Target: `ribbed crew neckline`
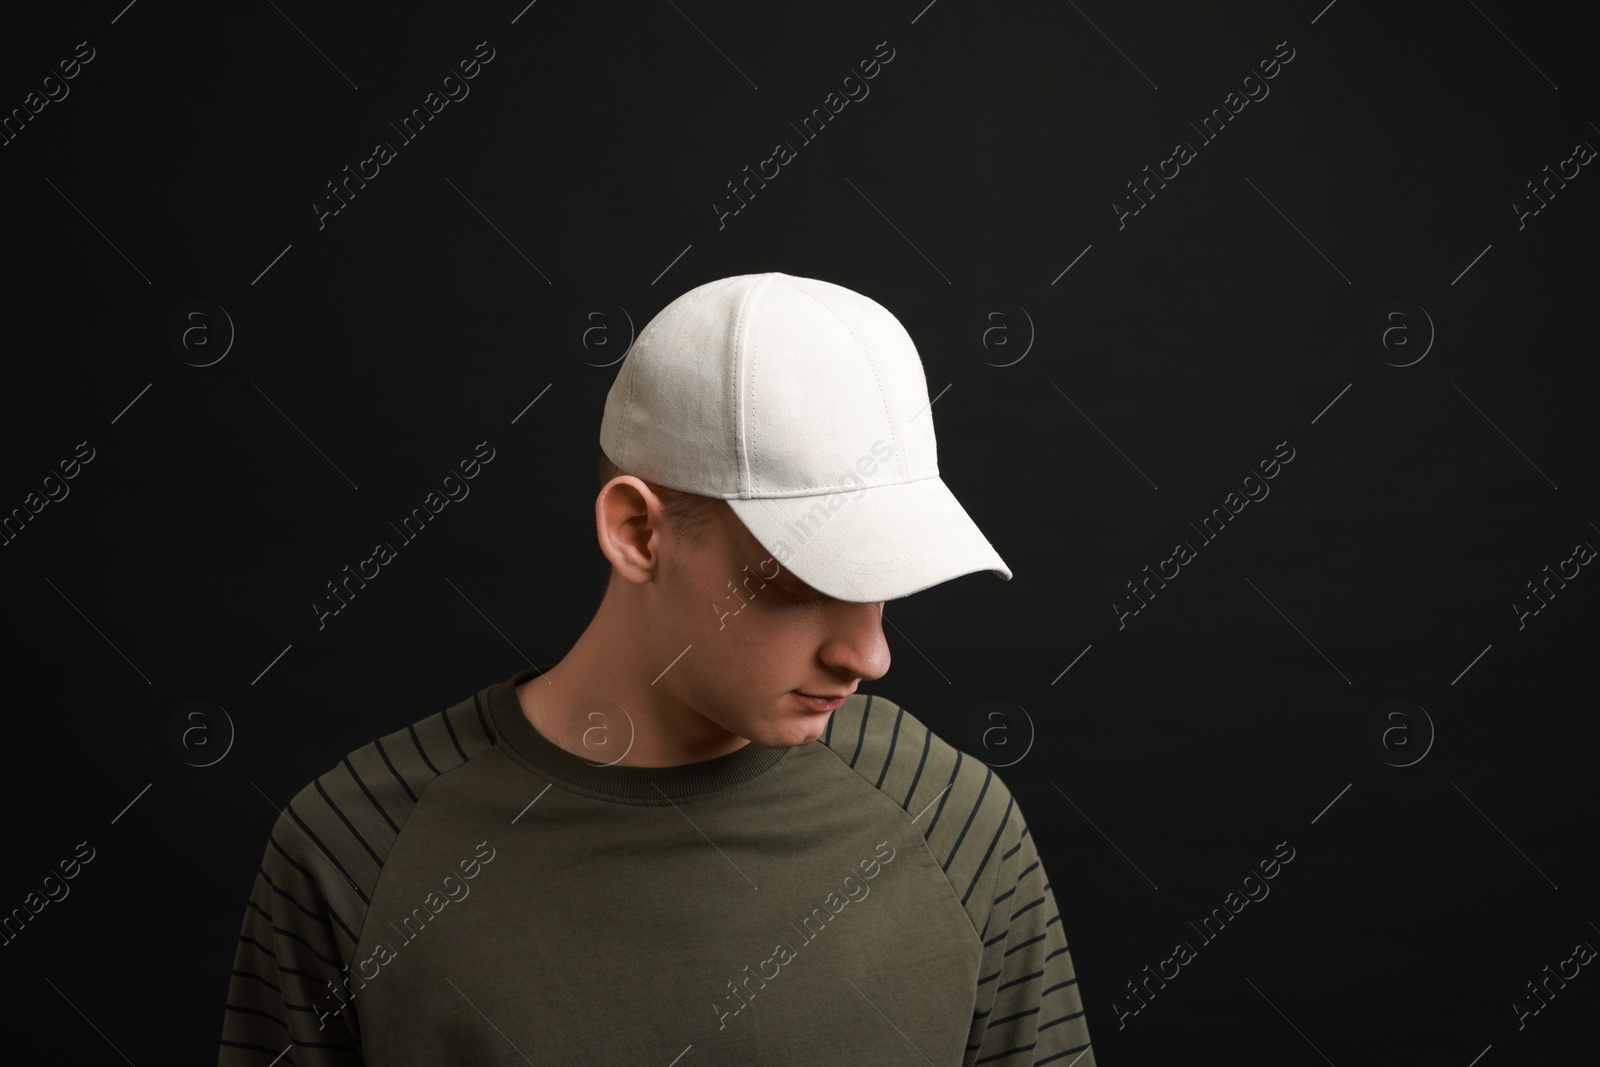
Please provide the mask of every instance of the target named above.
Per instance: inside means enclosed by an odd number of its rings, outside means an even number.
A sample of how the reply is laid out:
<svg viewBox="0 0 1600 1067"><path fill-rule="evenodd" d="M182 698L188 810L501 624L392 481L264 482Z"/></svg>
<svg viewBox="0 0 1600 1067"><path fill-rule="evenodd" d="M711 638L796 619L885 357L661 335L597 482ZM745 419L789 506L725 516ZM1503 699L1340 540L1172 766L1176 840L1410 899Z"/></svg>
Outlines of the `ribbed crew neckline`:
<svg viewBox="0 0 1600 1067"><path fill-rule="evenodd" d="M752 741L736 751L710 760L670 767L602 766L565 750L538 732L523 713L515 687L549 669L546 665L523 670L488 688L486 700L498 739L535 772L575 792L597 799L637 805L663 805L711 796L740 786L777 767L794 749L770 749Z"/></svg>

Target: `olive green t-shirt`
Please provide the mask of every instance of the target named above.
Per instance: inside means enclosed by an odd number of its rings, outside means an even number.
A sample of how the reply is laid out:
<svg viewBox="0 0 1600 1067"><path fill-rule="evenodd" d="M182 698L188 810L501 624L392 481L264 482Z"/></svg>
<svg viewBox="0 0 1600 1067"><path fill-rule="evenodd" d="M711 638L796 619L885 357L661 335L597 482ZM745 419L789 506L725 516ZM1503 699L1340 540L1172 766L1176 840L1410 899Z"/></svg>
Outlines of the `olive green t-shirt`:
<svg viewBox="0 0 1600 1067"><path fill-rule="evenodd" d="M539 673L533 668L354 751L295 795L273 826L245 913L223 1019L219 1066L554 1067L599 1064L804 1067L1095 1065L1063 922L1021 809L993 769L947 744L900 706L858 691L834 712L822 740L783 750L752 743L719 758L670 768L602 767L542 737L523 716L514 687Z"/></svg>

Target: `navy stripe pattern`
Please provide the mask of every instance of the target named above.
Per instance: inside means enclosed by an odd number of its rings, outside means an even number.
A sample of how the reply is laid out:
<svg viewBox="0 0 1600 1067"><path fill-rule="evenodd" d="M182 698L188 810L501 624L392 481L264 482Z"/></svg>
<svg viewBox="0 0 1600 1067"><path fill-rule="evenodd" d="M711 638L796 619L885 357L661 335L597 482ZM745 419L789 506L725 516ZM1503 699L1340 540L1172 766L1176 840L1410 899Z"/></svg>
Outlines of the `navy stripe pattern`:
<svg viewBox="0 0 1600 1067"><path fill-rule="evenodd" d="M352 752L289 799L274 824L246 907L227 997L218 1062L220 1067L351 1067L362 1062L359 1010L349 991L360 987L350 973L368 904L390 850L431 782L494 744L489 719L476 696L445 711L387 735Z"/></svg>
<svg viewBox="0 0 1600 1067"><path fill-rule="evenodd" d="M989 766L948 744L902 708L882 698L857 693L834 712L821 742L870 784L895 801L916 822L983 947L974 1012L963 1067L1023 1067L1046 1064L1062 1067L1095 1067L1080 991L1057 905L1024 815L1007 787Z"/></svg>

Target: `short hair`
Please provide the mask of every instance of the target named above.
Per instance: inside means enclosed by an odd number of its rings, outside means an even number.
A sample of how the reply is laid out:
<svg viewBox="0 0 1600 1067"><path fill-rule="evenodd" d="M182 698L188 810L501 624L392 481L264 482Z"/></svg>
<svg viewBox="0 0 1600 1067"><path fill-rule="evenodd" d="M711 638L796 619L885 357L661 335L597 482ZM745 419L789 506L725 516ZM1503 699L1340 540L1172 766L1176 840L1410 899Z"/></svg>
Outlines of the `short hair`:
<svg viewBox="0 0 1600 1067"><path fill-rule="evenodd" d="M720 512L727 508L726 500L699 495L662 486L648 479L641 478L661 500L664 512L675 534L691 547L704 543L710 522ZM598 456L598 488L602 488L619 475L632 473L621 470L602 450Z"/></svg>

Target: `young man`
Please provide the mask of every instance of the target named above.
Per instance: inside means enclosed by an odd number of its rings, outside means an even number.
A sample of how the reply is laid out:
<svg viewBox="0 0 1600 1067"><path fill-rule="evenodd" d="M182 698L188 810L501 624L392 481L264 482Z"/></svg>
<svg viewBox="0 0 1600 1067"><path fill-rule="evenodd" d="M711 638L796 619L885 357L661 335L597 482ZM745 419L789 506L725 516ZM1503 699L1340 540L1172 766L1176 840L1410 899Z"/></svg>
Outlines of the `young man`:
<svg viewBox="0 0 1600 1067"><path fill-rule="evenodd" d="M598 543L613 569L598 613L559 664L526 670L355 751L292 798L273 829L245 916L225 1016L219 1065L614 1064L1001 1067L1094 1064L1063 922L1023 813L1000 778L891 702L856 688L884 676L891 662L881 620L884 603L968 573L1012 574L941 480L922 362L901 323L871 299L830 283L770 272L711 281L674 300L644 328L608 394L600 434L603 486L594 505Z"/></svg>

